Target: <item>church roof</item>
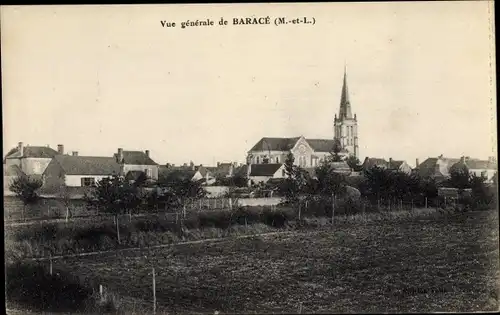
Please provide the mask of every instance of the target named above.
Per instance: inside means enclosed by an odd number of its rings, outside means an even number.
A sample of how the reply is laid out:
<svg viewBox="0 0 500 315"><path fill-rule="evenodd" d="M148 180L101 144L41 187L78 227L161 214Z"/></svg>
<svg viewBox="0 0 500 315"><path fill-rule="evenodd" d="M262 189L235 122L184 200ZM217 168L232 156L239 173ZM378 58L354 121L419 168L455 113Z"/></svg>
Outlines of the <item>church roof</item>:
<svg viewBox="0 0 500 315"><path fill-rule="evenodd" d="M285 138L276 138L264 137L249 151L288 151L292 149L300 138L301 137ZM335 139L305 139L306 141L315 152L332 152L335 144ZM347 152L344 148L341 152Z"/></svg>
<svg viewBox="0 0 500 315"><path fill-rule="evenodd" d="M293 148L297 142L301 137L286 138L264 137L258 142L254 146L250 151L287 151Z"/></svg>
<svg viewBox="0 0 500 315"><path fill-rule="evenodd" d="M342 89L341 93L341 97L339 115L339 119L350 118L352 118L351 106L350 103L348 89L347 80L346 67L344 70L344 76Z"/></svg>

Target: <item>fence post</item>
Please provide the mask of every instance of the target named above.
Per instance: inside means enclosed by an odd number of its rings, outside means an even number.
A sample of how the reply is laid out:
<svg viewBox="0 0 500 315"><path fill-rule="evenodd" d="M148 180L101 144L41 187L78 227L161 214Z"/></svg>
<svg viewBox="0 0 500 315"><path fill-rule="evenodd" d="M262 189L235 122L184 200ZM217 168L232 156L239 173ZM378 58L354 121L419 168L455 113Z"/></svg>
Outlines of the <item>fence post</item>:
<svg viewBox="0 0 500 315"><path fill-rule="evenodd" d="M153 266L152 270L153 294L153 312L155 315L156 311L156 291L155 274L155 270Z"/></svg>
<svg viewBox="0 0 500 315"><path fill-rule="evenodd" d="M229 198L229 209L232 210L232 198Z"/></svg>
<svg viewBox="0 0 500 315"><path fill-rule="evenodd" d="M401 200L400 198L400 210L404 209L403 208L402 198Z"/></svg>
<svg viewBox="0 0 500 315"><path fill-rule="evenodd" d="M301 218L301 204L299 200L298 211L298 220L302 219Z"/></svg>
<svg viewBox="0 0 500 315"><path fill-rule="evenodd" d="M202 202L200 198L199 201L199 205L198 209L201 210L202 206Z"/></svg>
<svg viewBox="0 0 500 315"><path fill-rule="evenodd" d="M335 195L336 194L332 193L332 215L331 220L332 228L334 223L334 219L335 203Z"/></svg>
<svg viewBox="0 0 500 315"><path fill-rule="evenodd" d="M99 289L100 299L102 303L104 301L103 288L102 284L99 285Z"/></svg>
<svg viewBox="0 0 500 315"><path fill-rule="evenodd" d="M53 274L53 269L52 256L53 255L49 254L49 270L51 277Z"/></svg>
<svg viewBox="0 0 500 315"><path fill-rule="evenodd" d="M302 310L302 301L301 303L300 301L299 306L298 314L301 314Z"/></svg>
<svg viewBox="0 0 500 315"><path fill-rule="evenodd" d="M428 204L428 199L429 198L425 197L425 208L427 208Z"/></svg>

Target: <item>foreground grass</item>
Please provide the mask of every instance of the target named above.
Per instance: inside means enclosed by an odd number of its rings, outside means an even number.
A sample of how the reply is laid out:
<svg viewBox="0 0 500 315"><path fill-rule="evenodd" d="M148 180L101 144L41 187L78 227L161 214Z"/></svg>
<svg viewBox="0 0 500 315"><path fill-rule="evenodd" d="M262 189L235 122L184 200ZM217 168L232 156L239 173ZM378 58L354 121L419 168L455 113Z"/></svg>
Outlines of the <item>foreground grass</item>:
<svg viewBox="0 0 500 315"><path fill-rule="evenodd" d="M406 221L374 221L370 224L340 224L333 230L322 228L302 234L237 240L182 246L167 249L147 250L85 258L72 258L55 261L54 267L104 285L109 290L120 296L118 305L124 313L152 313L151 268L156 268L157 306L159 312L180 313L211 312L217 310L223 313L296 313L302 303L302 313L324 313L381 312L490 311L498 309L499 254L498 249L498 212L487 212L465 213L438 219Z"/></svg>

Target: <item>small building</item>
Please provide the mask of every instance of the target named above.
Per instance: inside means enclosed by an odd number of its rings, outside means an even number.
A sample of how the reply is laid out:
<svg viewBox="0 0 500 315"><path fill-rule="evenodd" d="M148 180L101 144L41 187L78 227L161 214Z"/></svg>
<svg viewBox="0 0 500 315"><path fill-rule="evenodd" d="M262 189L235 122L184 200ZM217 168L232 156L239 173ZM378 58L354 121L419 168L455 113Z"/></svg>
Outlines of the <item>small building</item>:
<svg viewBox="0 0 500 315"><path fill-rule="evenodd" d="M286 176L284 164L272 163L274 164L250 164L248 167L248 178L251 184L255 184L264 183L271 179L281 178L285 178Z"/></svg>
<svg viewBox="0 0 500 315"><path fill-rule="evenodd" d="M493 178L498 169L497 166L497 162L495 158L491 157L487 160L481 160L463 156L459 161L451 166L451 168L458 167L466 167L471 175L473 174L479 177L483 177L486 179L486 183L493 183Z"/></svg>
<svg viewBox="0 0 500 315"><path fill-rule="evenodd" d="M394 171L397 171L402 172L408 174L408 175L412 173L412 169L411 167L406 161L402 160L394 160L391 158L390 158L387 165L387 169Z"/></svg>
<svg viewBox="0 0 500 315"><path fill-rule="evenodd" d="M74 187L91 187L95 185L98 180L116 175L122 175L120 166L117 162L115 158L109 157L99 157L71 155L56 155L51 161L43 173L44 191L57 191L61 186Z"/></svg>
<svg viewBox="0 0 500 315"><path fill-rule="evenodd" d="M59 154L64 154L64 145L58 145L58 152L48 146L24 146L23 142L19 142L17 147L10 150L4 158L4 163L5 167L9 167L15 165L26 175L42 175L49 163L51 162L52 158Z"/></svg>
<svg viewBox="0 0 500 315"><path fill-rule="evenodd" d="M145 173L149 179L154 181L158 180L159 165L155 161L151 159L149 150L141 151L125 151L121 148L118 148L117 152L113 156L117 163L120 164L122 174L127 175L131 171L141 171Z"/></svg>

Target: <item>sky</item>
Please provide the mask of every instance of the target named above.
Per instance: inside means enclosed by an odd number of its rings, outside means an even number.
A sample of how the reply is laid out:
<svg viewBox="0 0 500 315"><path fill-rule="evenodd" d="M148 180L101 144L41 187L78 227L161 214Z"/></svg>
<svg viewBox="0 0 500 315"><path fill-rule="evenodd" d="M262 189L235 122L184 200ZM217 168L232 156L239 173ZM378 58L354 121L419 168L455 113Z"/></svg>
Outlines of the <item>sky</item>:
<svg viewBox="0 0 500 315"><path fill-rule="evenodd" d="M229 161L244 162L248 150L263 137L280 137L333 138L333 118L339 109L344 67L346 63L351 106L358 119L360 160L370 156L405 160L411 165L440 154L451 157L467 156L481 158L496 155L496 93L493 4L485 1L467 2L449 2L186 5L86 6L45 6L1 7L3 135L4 153L21 141L25 144L56 147L63 143L66 151L78 151L79 155L110 156L120 148L127 150L149 150L156 163L189 163L208 165ZM314 17L315 25L231 25L232 17L268 17L273 21L277 17ZM180 28L181 21L213 19L216 25ZM177 23L175 28L162 28L161 20ZM228 26L217 26L222 16L230 22Z"/></svg>

